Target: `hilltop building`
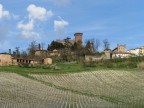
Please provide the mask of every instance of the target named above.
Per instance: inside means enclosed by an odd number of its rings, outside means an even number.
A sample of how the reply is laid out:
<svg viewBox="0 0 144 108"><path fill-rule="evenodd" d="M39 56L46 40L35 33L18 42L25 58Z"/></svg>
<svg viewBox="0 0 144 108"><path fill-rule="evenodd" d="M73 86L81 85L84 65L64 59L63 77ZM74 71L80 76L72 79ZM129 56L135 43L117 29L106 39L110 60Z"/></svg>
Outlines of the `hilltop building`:
<svg viewBox="0 0 144 108"><path fill-rule="evenodd" d="M40 56L41 55L46 56L47 54L47 50L43 50L39 49L40 50L35 50L35 56Z"/></svg>
<svg viewBox="0 0 144 108"><path fill-rule="evenodd" d="M81 43L82 45L83 33L76 33L74 34L75 38L76 39L70 40L69 41L71 45L74 45L74 43ZM56 42L60 43L64 45L65 45L66 41L65 43L65 40L56 40Z"/></svg>
<svg viewBox="0 0 144 108"><path fill-rule="evenodd" d="M126 52L126 45L120 45L118 44L116 48L111 51L113 52Z"/></svg>

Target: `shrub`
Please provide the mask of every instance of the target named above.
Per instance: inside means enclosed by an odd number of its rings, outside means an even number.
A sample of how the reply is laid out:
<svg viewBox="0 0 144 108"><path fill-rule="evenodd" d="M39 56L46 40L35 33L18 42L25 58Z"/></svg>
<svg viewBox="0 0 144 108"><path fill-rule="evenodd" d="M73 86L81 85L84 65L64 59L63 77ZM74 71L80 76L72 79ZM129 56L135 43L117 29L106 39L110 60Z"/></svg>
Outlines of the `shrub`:
<svg viewBox="0 0 144 108"><path fill-rule="evenodd" d="M54 70L58 70L62 69L55 64L47 66L50 68L48 69Z"/></svg>
<svg viewBox="0 0 144 108"><path fill-rule="evenodd" d="M29 66L29 64L27 63L19 63L18 66L26 68L30 67Z"/></svg>
<svg viewBox="0 0 144 108"><path fill-rule="evenodd" d="M135 62L128 62L127 65L128 68L137 68L137 63Z"/></svg>
<svg viewBox="0 0 144 108"><path fill-rule="evenodd" d="M127 66L125 62L121 62L119 63L115 63L115 67L118 68L126 68Z"/></svg>
<svg viewBox="0 0 144 108"><path fill-rule="evenodd" d="M103 65L105 66L103 67L112 68L114 67L113 63L109 62L105 62Z"/></svg>
<svg viewBox="0 0 144 108"><path fill-rule="evenodd" d="M144 69L144 62L140 62L142 63L138 63L137 66L139 69Z"/></svg>

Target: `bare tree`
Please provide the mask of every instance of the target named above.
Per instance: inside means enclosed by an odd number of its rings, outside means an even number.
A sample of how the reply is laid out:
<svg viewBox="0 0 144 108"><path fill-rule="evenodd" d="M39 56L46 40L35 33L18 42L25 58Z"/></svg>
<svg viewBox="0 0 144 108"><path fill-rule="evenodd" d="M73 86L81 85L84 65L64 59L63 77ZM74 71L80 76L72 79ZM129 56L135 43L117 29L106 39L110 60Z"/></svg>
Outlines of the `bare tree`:
<svg viewBox="0 0 144 108"><path fill-rule="evenodd" d="M27 57L27 52L26 51L22 51L21 54L21 58L22 58L26 59Z"/></svg>
<svg viewBox="0 0 144 108"><path fill-rule="evenodd" d="M16 57L20 57L20 52L19 48L21 47L17 47L15 48L16 56Z"/></svg>
<svg viewBox="0 0 144 108"><path fill-rule="evenodd" d="M35 56L35 50L39 49L38 48L38 43L36 41L32 41L29 45L28 49L28 53L30 58L34 58Z"/></svg>
<svg viewBox="0 0 144 108"><path fill-rule="evenodd" d="M104 46L104 50L110 49L109 48L110 44L108 40L109 39L104 39L103 42Z"/></svg>
<svg viewBox="0 0 144 108"><path fill-rule="evenodd" d="M41 48L43 51L45 44L43 41L41 44Z"/></svg>

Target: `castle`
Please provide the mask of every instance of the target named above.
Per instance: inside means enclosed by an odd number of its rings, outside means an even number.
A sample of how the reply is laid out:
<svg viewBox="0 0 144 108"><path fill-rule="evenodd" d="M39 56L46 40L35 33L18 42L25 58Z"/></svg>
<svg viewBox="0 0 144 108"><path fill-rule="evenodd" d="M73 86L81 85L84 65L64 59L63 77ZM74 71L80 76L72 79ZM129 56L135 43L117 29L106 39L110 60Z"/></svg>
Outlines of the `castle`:
<svg viewBox="0 0 144 108"><path fill-rule="evenodd" d="M74 43L81 43L82 45L83 33L76 33L74 34L75 38L76 39L70 40L69 41L71 45L74 45ZM56 42L60 43L64 45L65 45L65 40L56 40Z"/></svg>

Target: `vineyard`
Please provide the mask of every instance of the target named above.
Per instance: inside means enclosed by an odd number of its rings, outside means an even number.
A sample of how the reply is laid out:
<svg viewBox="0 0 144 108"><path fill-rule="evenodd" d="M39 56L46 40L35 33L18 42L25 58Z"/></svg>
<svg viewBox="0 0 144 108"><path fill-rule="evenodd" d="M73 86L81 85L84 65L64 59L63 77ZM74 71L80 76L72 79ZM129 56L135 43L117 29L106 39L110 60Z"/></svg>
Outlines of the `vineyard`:
<svg viewBox="0 0 144 108"><path fill-rule="evenodd" d="M63 89L74 91L76 91L81 94L89 95L103 99L113 103L122 104L127 106L136 108L140 108L144 107L144 76L143 72L138 72L134 73L134 72L123 71L105 70L101 71L86 72L80 73L67 74L55 75L38 75L32 74L30 75L37 79L44 82L50 83Z"/></svg>
<svg viewBox="0 0 144 108"><path fill-rule="evenodd" d="M63 90L59 90L52 87L47 86L36 81L30 80L32 79L25 78L14 73L0 73L0 108L93 108L97 107L104 108L106 107L115 108L116 105L110 102L100 99L96 97L89 97L91 96L82 95Z"/></svg>
<svg viewBox="0 0 144 108"><path fill-rule="evenodd" d="M0 72L0 108L144 108L144 72L141 71L139 72L122 71L116 70L96 70L98 71L84 72L75 73L55 74L49 74L51 73L46 74L32 73L28 73L27 77L16 73L4 72Z"/></svg>

